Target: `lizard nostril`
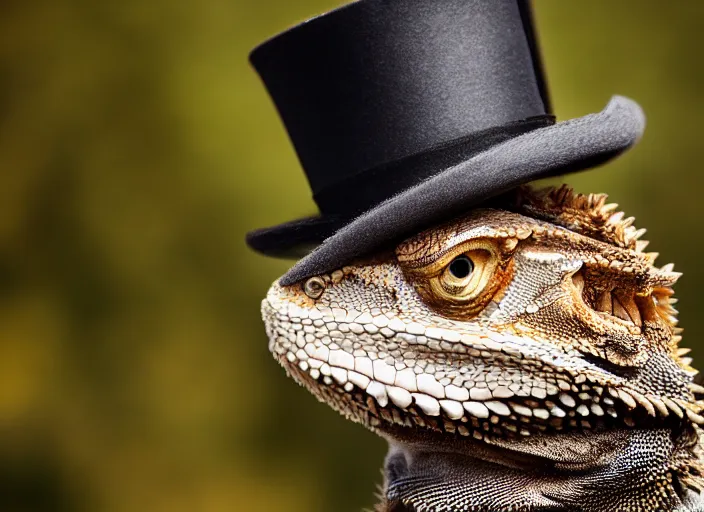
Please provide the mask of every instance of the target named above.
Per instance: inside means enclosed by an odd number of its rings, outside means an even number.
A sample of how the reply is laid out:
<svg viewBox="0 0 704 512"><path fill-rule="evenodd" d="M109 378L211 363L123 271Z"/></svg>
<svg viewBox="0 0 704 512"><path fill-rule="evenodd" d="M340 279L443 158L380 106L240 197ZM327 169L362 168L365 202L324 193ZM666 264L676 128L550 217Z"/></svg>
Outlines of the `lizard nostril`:
<svg viewBox="0 0 704 512"><path fill-rule="evenodd" d="M316 276L310 278L305 282L304 287L304 291L307 296L313 299L318 299L322 295L324 291L326 286L325 281L321 278Z"/></svg>

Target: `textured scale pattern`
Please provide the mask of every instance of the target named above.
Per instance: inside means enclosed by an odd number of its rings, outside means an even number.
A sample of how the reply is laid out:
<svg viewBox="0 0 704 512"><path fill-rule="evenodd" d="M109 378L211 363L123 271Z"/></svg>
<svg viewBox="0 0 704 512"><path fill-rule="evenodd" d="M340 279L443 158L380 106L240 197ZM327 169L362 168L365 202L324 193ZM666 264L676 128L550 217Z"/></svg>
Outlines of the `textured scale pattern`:
<svg viewBox="0 0 704 512"><path fill-rule="evenodd" d="M693 382L695 371L681 344L672 287L679 277L670 265L655 267L656 253L646 253L642 233L602 195L578 195L565 187L536 191L525 187L467 215L413 236L390 251L290 286L273 284L261 306L272 353L294 379L340 413L385 437L390 445L380 511L497 511L582 510L588 512L697 510L703 480L700 441L703 403L696 398L704 389Z"/></svg>

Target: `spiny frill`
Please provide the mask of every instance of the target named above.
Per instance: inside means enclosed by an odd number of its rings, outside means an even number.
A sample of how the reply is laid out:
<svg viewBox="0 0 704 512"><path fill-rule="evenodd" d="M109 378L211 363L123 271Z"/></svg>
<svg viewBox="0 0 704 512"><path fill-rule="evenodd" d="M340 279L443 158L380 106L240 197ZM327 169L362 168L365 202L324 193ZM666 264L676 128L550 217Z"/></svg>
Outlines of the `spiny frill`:
<svg viewBox="0 0 704 512"><path fill-rule="evenodd" d="M575 193L572 188L566 185L538 189L525 185L516 190L510 200L511 209L533 218L550 222L586 236L622 248L642 253L653 266L659 253L644 251L649 242L641 239L647 230L634 227L635 217L626 217L624 211L617 211L618 207L617 203L607 203L608 194L585 194ZM663 319L672 327L673 335L671 342L672 353L677 357L684 368L694 374L698 371L690 366L691 358L685 356L691 349L678 347L681 337L682 328L677 327L678 313L674 306L678 299L673 298L674 290L668 286L662 286L653 290L658 312ZM661 271L678 278L681 274L673 271L674 265L670 263L661 267Z"/></svg>

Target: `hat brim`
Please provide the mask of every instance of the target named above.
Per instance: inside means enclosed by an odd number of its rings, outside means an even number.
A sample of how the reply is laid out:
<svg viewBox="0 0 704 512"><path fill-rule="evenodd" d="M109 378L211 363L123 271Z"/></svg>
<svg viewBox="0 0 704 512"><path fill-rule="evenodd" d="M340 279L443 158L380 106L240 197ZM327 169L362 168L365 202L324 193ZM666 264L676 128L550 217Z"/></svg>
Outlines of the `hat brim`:
<svg viewBox="0 0 704 512"><path fill-rule="evenodd" d="M252 248L269 255L302 257L280 280L281 285L289 285L311 276L331 271L388 243L467 210L481 202L525 183L542 178L577 171L596 166L616 156L637 142L644 131L645 117L638 103L621 96L614 96L603 111L537 129L499 144L400 193L353 219L312 217L249 233L247 241ZM316 248L305 254L312 247Z"/></svg>

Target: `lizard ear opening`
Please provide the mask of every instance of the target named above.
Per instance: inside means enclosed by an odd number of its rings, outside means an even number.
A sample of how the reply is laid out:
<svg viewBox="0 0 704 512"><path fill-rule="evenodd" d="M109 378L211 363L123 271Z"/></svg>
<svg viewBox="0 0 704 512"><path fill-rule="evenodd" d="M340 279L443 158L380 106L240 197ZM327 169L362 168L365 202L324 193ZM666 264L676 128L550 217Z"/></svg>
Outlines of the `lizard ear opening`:
<svg viewBox="0 0 704 512"><path fill-rule="evenodd" d="M496 239L485 238L470 240L459 244L433 261L423 266L404 268L404 272L419 294L428 305L442 314L452 318L465 320L477 315L509 281L511 273L511 257L517 244L515 239Z"/></svg>

